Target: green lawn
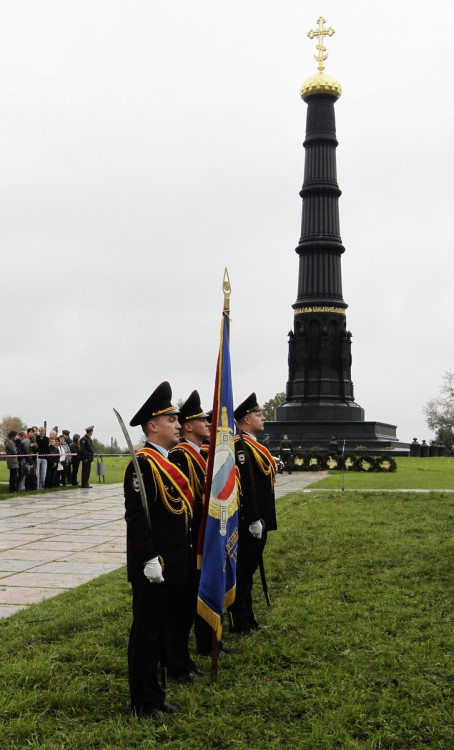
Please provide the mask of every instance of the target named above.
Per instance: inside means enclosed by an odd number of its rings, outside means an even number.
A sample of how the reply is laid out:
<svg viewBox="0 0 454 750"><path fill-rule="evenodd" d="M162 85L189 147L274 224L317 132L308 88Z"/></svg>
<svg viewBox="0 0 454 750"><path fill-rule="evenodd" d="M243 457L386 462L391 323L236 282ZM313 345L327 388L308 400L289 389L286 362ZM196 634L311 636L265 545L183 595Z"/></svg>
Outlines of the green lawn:
<svg viewBox="0 0 454 750"><path fill-rule="evenodd" d="M254 594L258 619L270 627L240 641L226 635L227 643L240 644L243 653L222 658L217 684L203 678L195 686L170 686L168 698L181 706L181 713L155 722L140 722L123 715L128 705L126 645L130 619L130 596L123 569L0 622L0 681L3 689L0 705L0 745L3 750L70 750L153 748L181 750L260 750L280 748L302 750L358 749L450 750L454 747L453 656L452 600L454 559L452 531L454 495L442 492L401 494L324 492L290 494L278 501L278 531L270 534L265 559L273 605L268 611L257 584ZM208 660L200 659L200 665L208 668Z"/></svg>
<svg viewBox="0 0 454 750"><path fill-rule="evenodd" d="M331 489L339 489L343 487L349 489L454 489L454 457L409 458L397 458L397 471L392 473L372 472L336 471L330 472L328 477L314 485L318 488Z"/></svg>

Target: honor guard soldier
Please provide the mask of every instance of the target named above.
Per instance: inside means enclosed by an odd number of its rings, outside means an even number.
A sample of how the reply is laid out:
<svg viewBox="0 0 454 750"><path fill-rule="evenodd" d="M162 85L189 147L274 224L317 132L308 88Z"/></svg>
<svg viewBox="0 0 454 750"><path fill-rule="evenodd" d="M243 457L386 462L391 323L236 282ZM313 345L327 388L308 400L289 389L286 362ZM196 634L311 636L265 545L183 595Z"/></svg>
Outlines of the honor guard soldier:
<svg viewBox="0 0 454 750"><path fill-rule="evenodd" d="M292 443L287 434L284 434L279 447L280 460L281 460L288 472L288 474L292 474L292 464L293 448Z"/></svg>
<svg viewBox="0 0 454 750"><path fill-rule="evenodd" d="M248 635L259 628L253 612L252 597L253 575L261 561L267 538L267 532L277 528L275 506L274 485L276 470L276 464L268 449L258 442L257 437L264 429L265 420L255 394L253 393L235 409L234 414L239 432L235 437L235 454L241 480L236 595L235 600L229 609L229 613L232 632Z"/></svg>
<svg viewBox="0 0 454 750"><path fill-rule="evenodd" d="M198 653L206 655L211 651L211 629L205 621L196 614L198 587L201 573L197 570L197 557L198 537L202 518L203 504L203 491L206 469L206 458L201 451L202 446L209 439L210 426L207 415L202 408L198 391L194 390L180 409L179 419L181 426L181 442L170 452L169 459L177 465L186 476L194 495L193 520L192 527L193 549L193 561L191 585L187 589L188 596L180 615L181 626L186 632L188 641L192 626L195 622L195 634ZM174 664L177 669L175 674L168 673L181 681L193 681L201 672L190 658L188 646L185 654L179 664Z"/></svg>
<svg viewBox="0 0 454 750"><path fill-rule="evenodd" d="M171 404L171 389L168 382L162 382L130 421L131 426L141 425L146 438L145 446L137 452L145 493L145 498L141 493L133 462L129 463L125 473L124 485L127 532L127 560L128 580L132 583L133 603L133 617L128 646L128 668L132 713L146 719L163 713L173 713L178 709L166 702L164 686L159 684L157 669L160 662L162 675L165 667L171 662L173 648L177 653L181 652L179 625L175 618L179 598L183 596L190 577L192 551L191 546L191 528L193 495L185 476L168 458L168 451L178 443L180 428L177 408Z"/></svg>

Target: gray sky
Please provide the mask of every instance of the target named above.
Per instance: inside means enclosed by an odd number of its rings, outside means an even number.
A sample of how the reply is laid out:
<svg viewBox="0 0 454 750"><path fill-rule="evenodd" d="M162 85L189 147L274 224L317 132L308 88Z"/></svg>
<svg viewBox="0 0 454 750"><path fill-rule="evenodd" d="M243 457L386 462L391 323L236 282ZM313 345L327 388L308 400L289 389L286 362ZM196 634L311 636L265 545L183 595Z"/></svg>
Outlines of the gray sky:
<svg viewBox="0 0 454 750"><path fill-rule="evenodd" d="M344 93L336 105L341 234L346 250L342 263L348 326L353 334L353 377L356 401L366 410L366 419L396 423L400 440L431 438L420 407L438 392L444 370L454 370L451 326L454 277L452 237L454 141L452 87L454 48L450 38L454 13L452 2L433 2L419 11L413 2L389 0L366 5L360 1L232 0L221 3L216 0L15 0L0 7L0 242L2 262L0 412L78 432L92 422L99 440L123 442L111 408L115 405L127 422L162 379L170 380L176 401L198 387L205 409L211 406L222 302L222 276L227 265L232 286L231 353L236 403L255 390L262 402L284 389L287 376L287 338L297 292L298 257L294 251L300 234L306 105L298 98L302 82L316 72L315 43L306 37L321 13L337 33L326 42L329 53L325 71L340 80Z"/></svg>

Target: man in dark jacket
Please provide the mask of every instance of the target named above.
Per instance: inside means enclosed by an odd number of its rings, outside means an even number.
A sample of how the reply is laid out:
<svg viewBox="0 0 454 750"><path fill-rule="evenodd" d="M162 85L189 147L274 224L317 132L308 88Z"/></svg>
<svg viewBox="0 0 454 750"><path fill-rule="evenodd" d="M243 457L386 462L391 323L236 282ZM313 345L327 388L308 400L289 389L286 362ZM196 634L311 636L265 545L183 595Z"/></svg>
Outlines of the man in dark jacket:
<svg viewBox="0 0 454 750"><path fill-rule="evenodd" d="M235 438L235 453L241 481L236 593L235 601L229 609L232 632L248 635L259 628L253 612L252 597L253 575L259 565L267 541L267 532L277 528L275 506L274 485L276 470L276 464L268 449L257 441L257 435L263 431L265 419L257 402L256 396L253 392L249 397L236 408L234 414L240 432Z"/></svg>
<svg viewBox="0 0 454 750"><path fill-rule="evenodd" d="M5 449L7 456L7 467L10 473L9 486L9 492L14 493L18 491L19 469L19 459L17 458L18 450L15 440L17 436L17 432L14 430L10 430L5 441Z"/></svg>
<svg viewBox="0 0 454 750"><path fill-rule="evenodd" d="M281 460L288 472L288 474L292 474L292 464L293 448L292 443L287 434L284 434L279 447L279 454Z"/></svg>
<svg viewBox="0 0 454 750"><path fill-rule="evenodd" d="M168 382L163 382L151 395L130 422L131 426L141 425L146 438L145 445L137 454L146 494L142 497L133 462L129 463L125 473L124 485L127 533L127 560L128 580L132 583L133 601L133 617L128 648L128 668L132 713L140 718L152 718L161 713L173 713L177 709L165 700L165 690L159 683L157 672L158 662L163 668L171 656L173 645L179 651L179 623L175 621L174 613L188 583L191 563L191 528L193 496L187 480L179 469L168 460L168 451L178 443L180 428L177 409L171 404L171 389Z"/></svg>
<svg viewBox="0 0 454 750"><path fill-rule="evenodd" d="M46 482L47 467L49 450L49 439L46 435L44 426L40 426L36 437L36 441L38 448L38 459L37 463L38 467L37 475L39 483L39 488L40 490L44 489Z"/></svg>
<svg viewBox="0 0 454 750"><path fill-rule="evenodd" d="M81 488L91 488L89 481L92 461L94 456L93 443L93 436L94 426L92 425L86 428L86 433L80 440L80 456L82 465L81 478Z"/></svg>
<svg viewBox="0 0 454 750"><path fill-rule="evenodd" d="M73 436L72 442L70 444L70 448L72 456L71 459L71 483L74 487L78 485L78 476L77 478L80 462L81 462L80 449L80 436L77 432Z"/></svg>

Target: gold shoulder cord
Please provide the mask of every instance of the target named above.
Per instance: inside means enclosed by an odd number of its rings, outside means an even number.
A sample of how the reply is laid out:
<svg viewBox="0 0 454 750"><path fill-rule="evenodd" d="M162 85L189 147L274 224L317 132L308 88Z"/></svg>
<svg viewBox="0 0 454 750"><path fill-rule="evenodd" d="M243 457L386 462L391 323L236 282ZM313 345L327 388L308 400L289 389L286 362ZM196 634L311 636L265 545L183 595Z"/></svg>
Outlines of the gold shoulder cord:
<svg viewBox="0 0 454 750"><path fill-rule="evenodd" d="M202 484L199 479L192 459L188 454L187 459L189 476L188 478L195 499L196 495L200 498L202 490Z"/></svg>
<svg viewBox="0 0 454 750"><path fill-rule="evenodd" d="M273 472L273 468L270 462L267 462L255 448L252 444L248 442L248 447L250 447L256 461L258 465L260 471L266 476L270 476Z"/></svg>
<svg viewBox="0 0 454 750"><path fill-rule="evenodd" d="M168 490L165 486L161 474L150 458L147 459L152 469L157 488L164 505L169 512L175 515L180 515L184 513L187 525L188 511L186 498L182 497L180 493L179 498L173 498Z"/></svg>
<svg viewBox="0 0 454 750"><path fill-rule="evenodd" d="M183 452L187 462L188 471L188 475L187 479L194 496L195 501L196 495L201 498L203 485L198 476L195 468L194 461L190 453L180 446L178 446L173 450L179 450Z"/></svg>

